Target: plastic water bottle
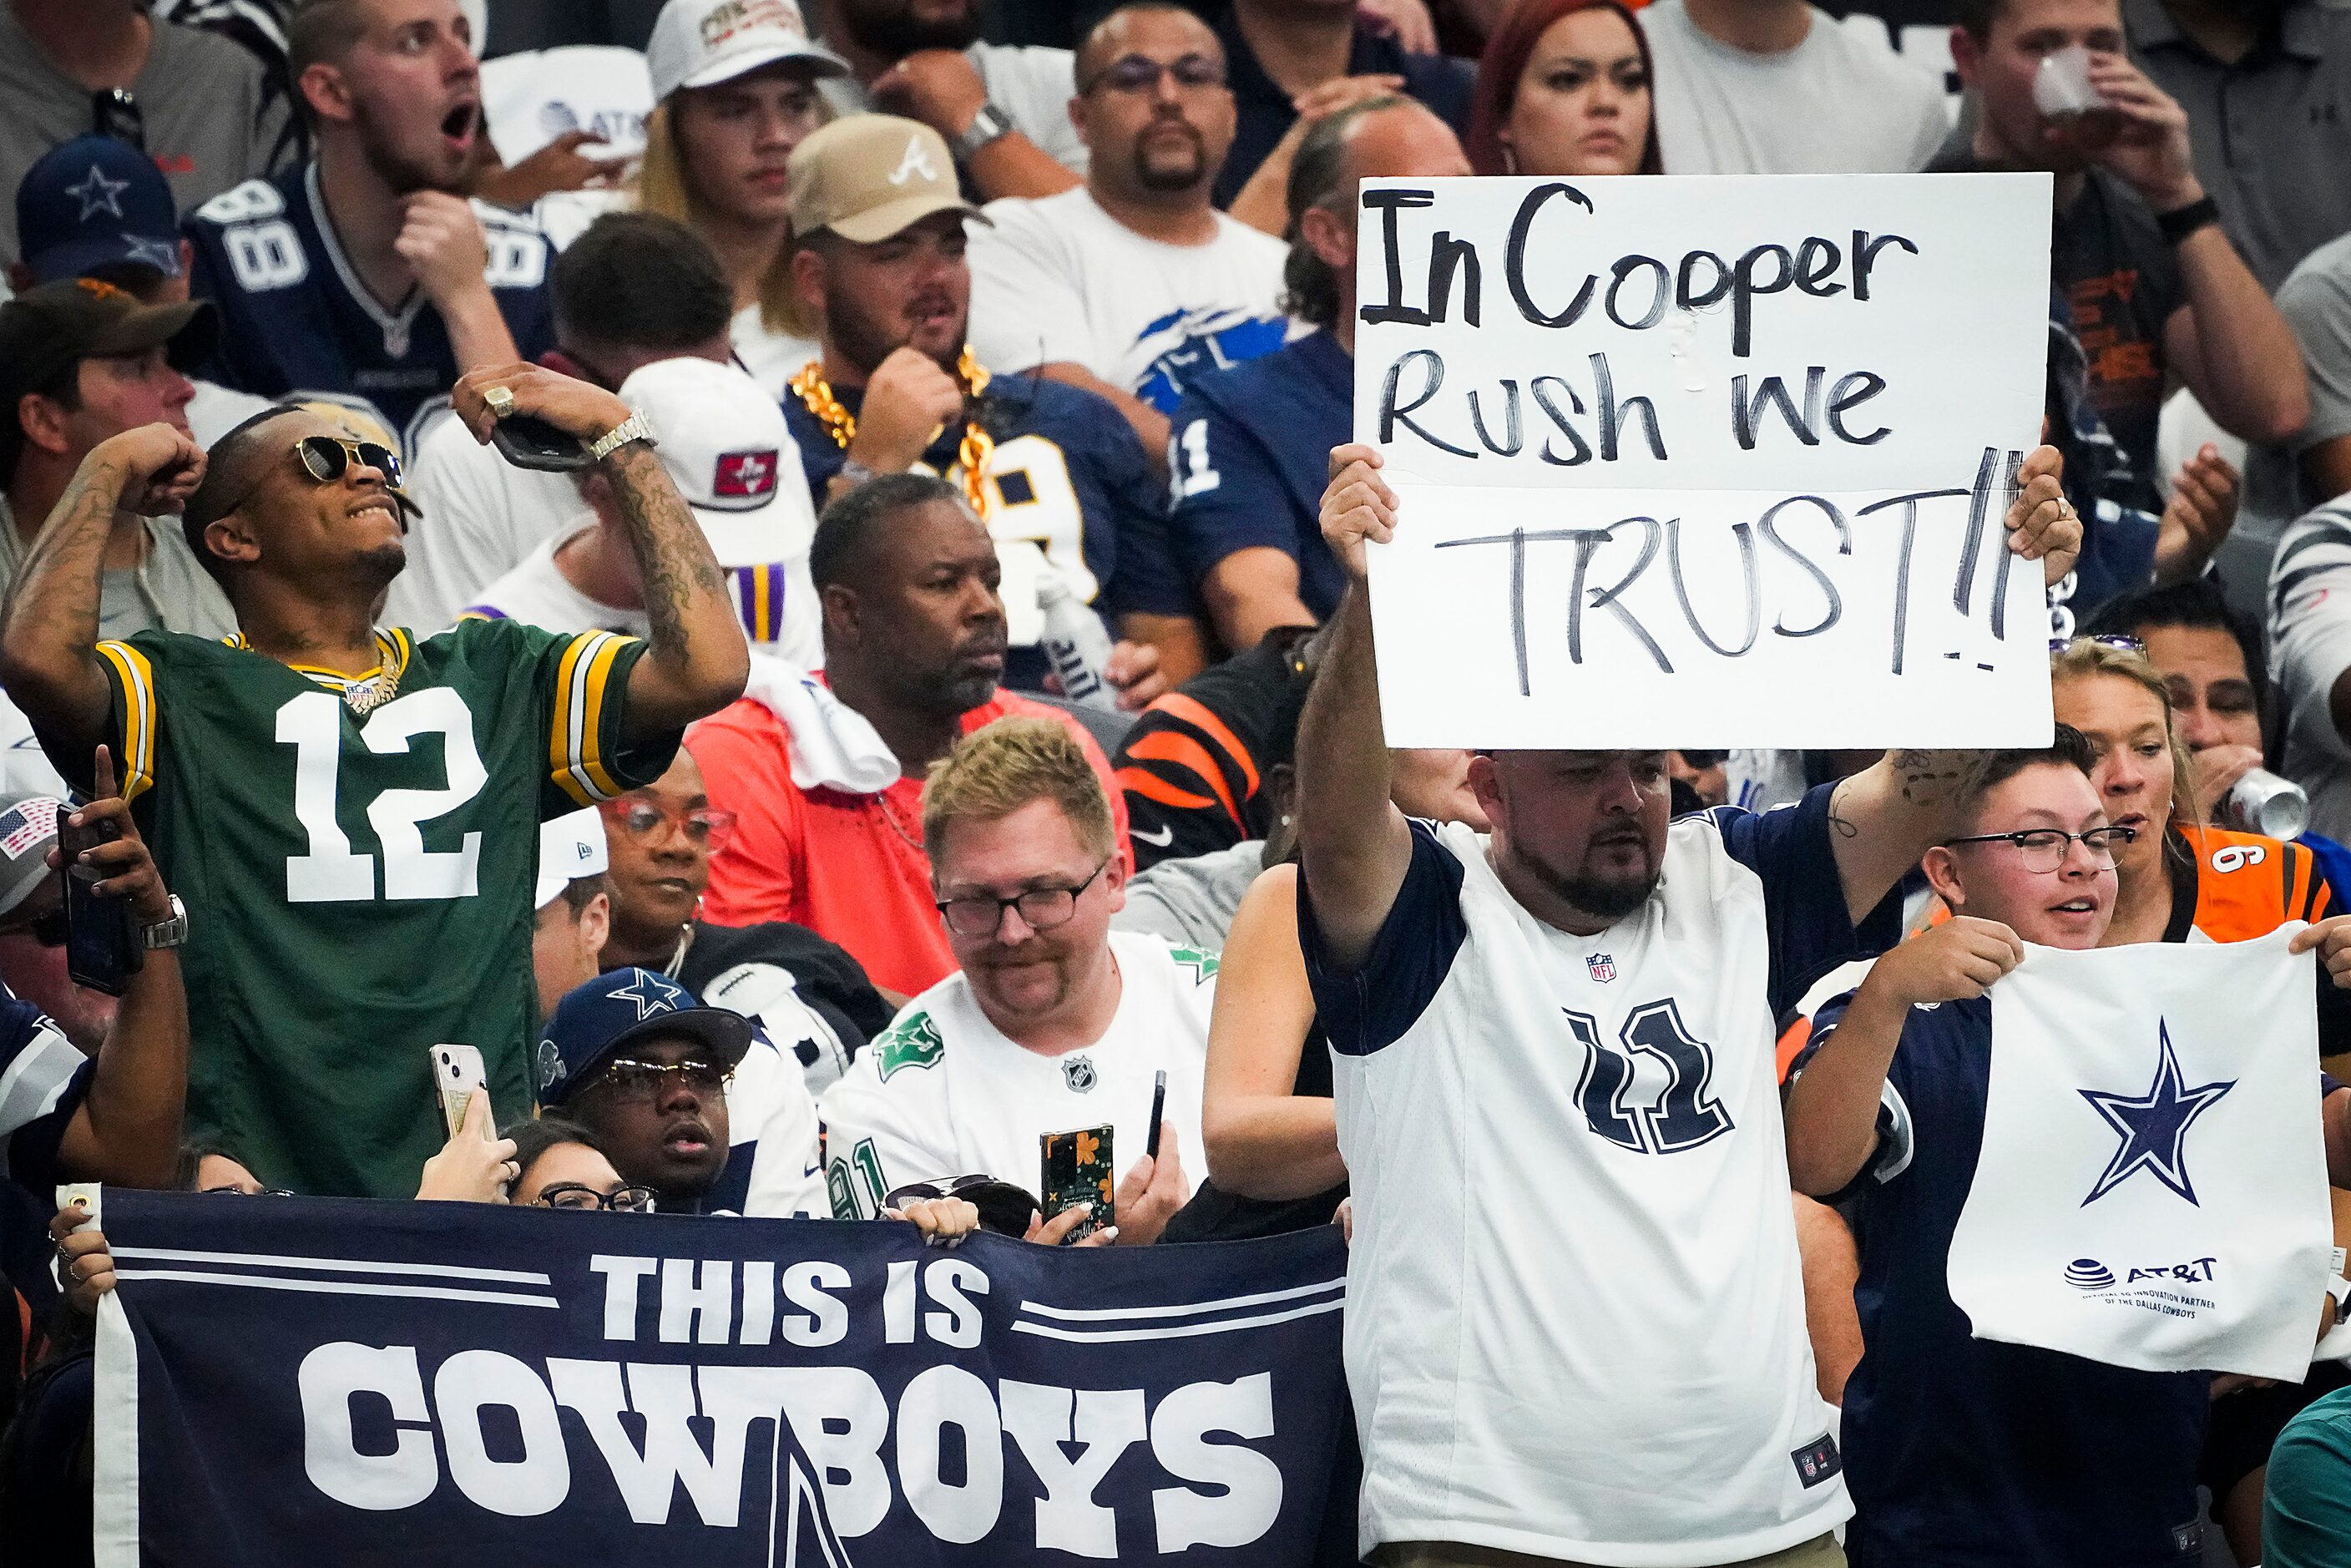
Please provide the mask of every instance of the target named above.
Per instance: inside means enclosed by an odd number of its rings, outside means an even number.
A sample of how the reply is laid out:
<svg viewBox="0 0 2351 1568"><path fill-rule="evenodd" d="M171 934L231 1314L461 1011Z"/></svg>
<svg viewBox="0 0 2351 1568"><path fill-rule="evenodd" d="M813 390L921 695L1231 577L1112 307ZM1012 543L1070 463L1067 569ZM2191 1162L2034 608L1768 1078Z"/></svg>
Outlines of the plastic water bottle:
<svg viewBox="0 0 2351 1568"><path fill-rule="evenodd" d="M1039 578L1037 592L1044 624L1042 645L1060 681L1063 695L1078 704L1110 710L1116 709L1116 695L1106 678L1113 643L1099 616L1078 599L1061 572L1049 567Z"/></svg>

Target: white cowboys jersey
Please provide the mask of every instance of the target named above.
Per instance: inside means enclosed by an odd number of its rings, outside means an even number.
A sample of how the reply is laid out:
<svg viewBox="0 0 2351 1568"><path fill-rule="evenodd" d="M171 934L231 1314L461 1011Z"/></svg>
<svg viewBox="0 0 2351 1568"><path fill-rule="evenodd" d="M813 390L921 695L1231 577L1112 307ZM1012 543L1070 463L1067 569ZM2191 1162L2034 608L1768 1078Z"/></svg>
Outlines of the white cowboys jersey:
<svg viewBox="0 0 2351 1568"><path fill-rule="evenodd" d="M1361 1545L1411 1540L1463 1542L1593 1564L1714 1565L1773 1553L1825 1533L1851 1512L1809 1346L1775 1074L1773 1007L1811 974L1859 948L1829 846L1826 790L1761 817L1729 810L1672 826L1659 893L1602 935L1580 938L1538 921L1509 894L1486 861L1486 839L1459 825L1415 824L1413 866L1371 956L1353 976L1327 968L1301 883L1301 926L1320 1015L1332 1044L1340 1138L1355 1203L1345 1356L1364 1445ZM1874 935L1894 935L1890 907L1869 921Z"/></svg>
<svg viewBox="0 0 2351 1568"><path fill-rule="evenodd" d="M1029 1051L1004 1036L982 1013L961 971L912 999L888 1031L873 1040L822 1098L828 1181L836 1218L872 1218L889 1190L914 1182L982 1172L1036 1193L1040 1183L1040 1134L1110 1124L1113 1171L1119 1179L1146 1153L1156 1071L1168 1072L1165 1120L1175 1129L1186 1176L1195 1186L1206 1169L1198 1141L1203 1074L1217 958L1196 949L1173 946L1156 936L1113 930L1108 936L1123 982L1119 1005L1109 1030L1092 1045L1052 1057Z"/></svg>

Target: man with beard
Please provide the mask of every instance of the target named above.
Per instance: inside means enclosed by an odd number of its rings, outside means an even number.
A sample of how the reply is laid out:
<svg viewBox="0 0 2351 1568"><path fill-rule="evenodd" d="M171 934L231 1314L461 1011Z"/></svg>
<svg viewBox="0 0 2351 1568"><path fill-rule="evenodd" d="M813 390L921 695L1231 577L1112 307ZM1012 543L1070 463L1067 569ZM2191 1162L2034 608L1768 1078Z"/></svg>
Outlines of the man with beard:
<svg viewBox="0 0 2351 1568"><path fill-rule="evenodd" d="M1364 1424L1361 1547L1384 1563L1483 1562L1489 1547L1560 1562L1641 1562L1667 1568L1841 1563L1831 1532L1851 1511L1810 1354L1771 1038L1774 1014L1832 963L1884 950L1900 936L1898 883L1929 846L1959 834L1960 755L1903 749L1786 809L1757 815L1726 808L1670 825L1666 751L1508 750L1477 755L1468 779L1492 831L1410 821L1393 804L1364 580L1366 547L1405 527L1374 448L1336 448L1321 516L1327 544L1351 580L1299 732L1299 935L1319 1017L1332 1045L1340 1145L1353 1189L1347 1376ZM2044 446L2027 458L2004 523L2010 548L2053 579L2069 570L2082 534Z"/></svg>
<svg viewBox="0 0 2351 1568"><path fill-rule="evenodd" d="M226 386L274 399L360 403L413 455L424 424L447 406L449 387L463 371L538 356L550 343L545 282L550 247L527 221L462 197L482 122L478 70L458 0L309 0L288 26L288 68L318 151L312 162L272 179L249 182L202 205L184 225L193 249L192 290L221 311L221 345L203 373Z"/></svg>
<svg viewBox="0 0 2351 1568"><path fill-rule="evenodd" d="M1112 797L1119 852L1126 854L1126 815L1105 758L1071 716L998 689L1008 645L997 553L951 484L910 473L872 480L826 509L810 551L810 572L823 604L824 674L801 678L764 660L745 699L692 728L686 743L707 785L709 808L733 816L732 834L713 856L702 915L721 926L788 920L845 947L895 1005L954 971L957 960L941 932L919 815L921 779L959 737L1008 714L1052 716L1068 725Z"/></svg>
<svg viewBox="0 0 2351 1568"><path fill-rule="evenodd" d="M1071 51L1061 48L997 45L981 41L978 8L973 0L815 0L815 18L821 39L851 64L852 75L825 80L819 88L837 118L873 110L914 118L934 128L953 149L956 162L981 198L1047 196L1076 185L1086 170L1087 151L1068 114L1073 82Z"/></svg>
<svg viewBox="0 0 2351 1568"><path fill-rule="evenodd" d="M1013 686L1039 690L1050 667L1043 648L1050 603L1078 615L1097 615L1128 643L1113 649L1099 676L1134 709L1201 667L1201 635L1166 535L1164 492L1141 442L1115 408L1090 392L1035 376L994 376L967 344L972 278L966 255L966 222L988 220L961 199L938 134L914 120L863 114L821 128L793 151L789 166L793 282L807 313L821 322L820 355L792 378L784 409L819 507L872 476L923 469L955 481L995 539L1003 565L1003 604L1016 656L1007 678Z"/></svg>
<svg viewBox="0 0 2351 1568"><path fill-rule="evenodd" d="M145 424L100 443L84 462L30 550L0 622L0 676L64 776L86 788L96 747L112 747L136 820L203 934L185 960L193 1029L189 1106L268 1184L321 1195L408 1197L417 1170L445 1141L426 1064L436 1042L475 1044L499 1117L521 1115L531 1101L533 900L539 821L658 778L684 724L723 706L742 691L748 652L709 547L629 407L611 392L536 366L472 372L456 389L457 413L483 441L504 414L538 417L581 442L618 496L649 591L646 640L595 631L565 637L513 622L471 622L430 639L377 627L374 610L404 559L393 455L305 410L274 409L237 426L205 453L170 424ZM189 547L225 591L239 632L226 642L153 630L103 643L97 639L100 571L113 516L124 507L143 517L181 511Z"/></svg>
<svg viewBox="0 0 2351 1568"><path fill-rule="evenodd" d="M829 1186L837 1219L873 1218L898 1187L981 1172L1023 1186L1040 1173L1040 1134L1107 1124L1113 1213L1097 1216L1122 1245L1151 1244L1189 1196L1182 1159L1198 1145L1201 1092L1217 958L1149 934L1112 930L1127 878L1107 792L1069 730L1049 719L1007 717L965 737L930 774L921 812L941 923L961 968L919 995L823 1098ZM1152 1119L1159 1074L1166 1090L1155 1141Z"/></svg>
<svg viewBox="0 0 2351 1568"><path fill-rule="evenodd" d="M1191 379L1280 348L1288 324L1280 308L1284 248L1278 240L1214 210L1207 194L1233 136L1235 109L1217 35L1189 11L1156 1L1121 7L1094 28L1078 52L1077 96L1070 110L1092 153L1086 186L1040 200L998 200L986 209L994 225L971 235L973 348L996 371L1026 370L1093 392L1119 408L1154 456L1165 456L1170 413Z"/></svg>

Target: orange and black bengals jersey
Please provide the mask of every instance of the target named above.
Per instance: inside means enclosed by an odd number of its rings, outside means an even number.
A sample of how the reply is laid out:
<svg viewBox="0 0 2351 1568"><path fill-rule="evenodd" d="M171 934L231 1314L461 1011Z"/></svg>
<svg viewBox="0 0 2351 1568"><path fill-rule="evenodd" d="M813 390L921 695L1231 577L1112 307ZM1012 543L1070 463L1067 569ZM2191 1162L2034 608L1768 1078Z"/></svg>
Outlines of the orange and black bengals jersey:
<svg viewBox="0 0 2351 1568"><path fill-rule="evenodd" d="M1220 850L1269 834L1273 814L1265 778L1272 768L1290 761L1309 678L1301 649L1311 628L1283 628L1271 632L1258 647L1208 670L1149 705L1123 740L1114 758L1117 781L1125 796L1137 868Z"/></svg>

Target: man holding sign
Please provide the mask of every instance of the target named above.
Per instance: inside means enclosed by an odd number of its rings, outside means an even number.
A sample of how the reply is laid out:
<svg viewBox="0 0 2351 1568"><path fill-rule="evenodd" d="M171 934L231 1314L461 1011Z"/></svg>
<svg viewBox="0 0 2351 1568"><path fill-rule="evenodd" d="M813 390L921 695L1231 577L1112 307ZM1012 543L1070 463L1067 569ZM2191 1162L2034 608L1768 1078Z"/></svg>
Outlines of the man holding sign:
<svg viewBox="0 0 2351 1568"><path fill-rule="evenodd" d="M1364 574L1367 541L1386 544L1407 528L1372 447L1336 450L1322 514L1324 537L1353 579L1300 731L1301 936L1320 1015L1332 1042L1340 1138L1355 1194L1347 1371L1364 1426L1363 1546L1385 1564L1460 1564L1492 1548L1577 1563L1837 1563L1831 1531L1849 1513L1829 1414L1815 1392L1772 1067L1771 1017L1830 963L1886 947L1897 933L1894 885L1928 846L1952 834L1959 759L1948 753L1896 750L1869 770L1762 817L1727 809L1669 826L1663 750L1481 752L1469 779L1494 831L1412 823L1393 807ZM2070 569L2081 535L2045 448L2027 456L2004 521L2008 549L2053 578Z"/></svg>

